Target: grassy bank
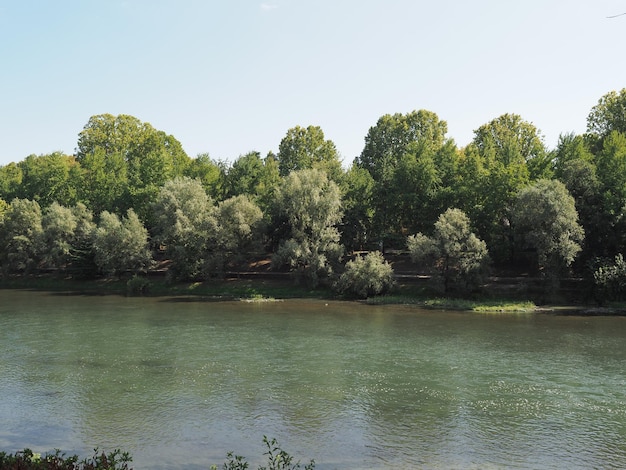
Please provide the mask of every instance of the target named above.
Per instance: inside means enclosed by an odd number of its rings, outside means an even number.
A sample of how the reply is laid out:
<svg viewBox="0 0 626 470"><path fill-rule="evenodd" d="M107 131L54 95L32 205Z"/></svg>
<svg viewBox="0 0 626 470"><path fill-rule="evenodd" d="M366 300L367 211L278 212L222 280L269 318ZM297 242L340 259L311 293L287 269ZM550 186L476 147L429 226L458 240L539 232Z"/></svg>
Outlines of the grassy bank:
<svg viewBox="0 0 626 470"><path fill-rule="evenodd" d="M309 289L305 287L296 285L289 279L282 280L266 279L225 279L196 282L171 283L163 278L100 279L80 280L68 278L62 278L45 276L17 276L0 279L0 289L28 289L44 291L76 293L82 293L88 295L121 295L144 296L194 296L212 298L217 300L260 299L267 298L285 299L292 298L329 298L333 293L326 289Z"/></svg>
<svg viewBox="0 0 626 470"><path fill-rule="evenodd" d="M94 279L84 280L58 277L53 275L45 274L29 276L13 276L0 278L0 289L22 289L90 295L148 296L152 297L185 296L197 297L205 300L220 301L226 300L261 301L302 298L309 299L350 300L339 296L329 288L323 287L312 289L297 284L288 276L245 276L197 282L169 283L164 276L156 276L120 279ZM626 303L608 303L601 307L593 305L575 305L561 304L536 306L532 301L525 299L505 297L496 293L485 292L481 297L468 299L449 297L443 297L423 284L400 284L393 294L369 298L364 303L374 305L411 305L431 309L469 311L488 314L543 312L547 313L593 315L626 315Z"/></svg>
<svg viewBox="0 0 626 470"><path fill-rule="evenodd" d="M395 295L393 296L384 296L368 299L366 303L376 305L390 305L395 304L414 305L430 309L452 310L471 311L479 313L526 313L535 311L536 307L534 303L529 301L524 301L500 299L491 299L473 300L453 298L443 298L439 297L433 298L415 297L404 295Z"/></svg>
<svg viewBox="0 0 626 470"><path fill-rule="evenodd" d="M312 289L296 284L289 278L232 278L199 282L169 283L163 277L149 278L79 280L45 275L41 276L18 276L0 279L0 288L9 289L29 289L43 291L77 293L88 295L192 296L213 300L234 300L257 301L277 299L313 298L320 299L341 299L331 289L323 287ZM401 286L394 295L390 295L370 298L365 303L378 305L393 304L416 305L424 308L484 312L527 312L535 310L535 306L532 302L503 299L470 300L438 297L425 288Z"/></svg>

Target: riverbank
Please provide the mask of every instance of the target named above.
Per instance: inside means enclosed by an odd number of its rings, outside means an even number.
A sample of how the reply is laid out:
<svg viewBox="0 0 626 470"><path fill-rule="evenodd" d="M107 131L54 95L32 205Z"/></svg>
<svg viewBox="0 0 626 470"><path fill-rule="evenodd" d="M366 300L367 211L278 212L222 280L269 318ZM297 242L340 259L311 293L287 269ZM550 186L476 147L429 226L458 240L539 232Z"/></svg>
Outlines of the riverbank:
<svg viewBox="0 0 626 470"><path fill-rule="evenodd" d="M280 273L269 275L242 273L233 273L225 278L199 282L186 282L170 283L162 276L135 277L127 279L92 279L86 280L57 277L53 275L10 276L0 279L0 289L23 289L95 296L112 295L158 297L187 297L205 301L265 301L302 298L336 300L358 300L342 298L327 287L310 288L297 284L287 275ZM626 304L611 304L602 306L571 302L540 304L516 295L510 296L502 295L502 289L494 289L474 298L442 297L430 289L424 276L409 276L405 274L400 279L393 295L379 296L357 301L371 305L412 305L429 309L469 311L480 313L527 313L536 312L558 314L599 315L626 315Z"/></svg>

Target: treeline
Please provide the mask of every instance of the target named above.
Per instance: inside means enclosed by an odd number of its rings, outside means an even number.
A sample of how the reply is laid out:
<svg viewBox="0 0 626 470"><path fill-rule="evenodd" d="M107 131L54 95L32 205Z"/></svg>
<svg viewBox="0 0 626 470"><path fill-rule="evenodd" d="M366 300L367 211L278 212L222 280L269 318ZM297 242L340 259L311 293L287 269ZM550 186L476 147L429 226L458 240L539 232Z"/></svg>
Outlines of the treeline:
<svg viewBox="0 0 626 470"><path fill-rule="evenodd" d="M145 270L158 250L164 250L171 261L171 275L177 279L204 278L219 274L229 266L262 251L272 251L274 266L287 267L313 284L330 279L343 270L342 255L353 250L407 249L408 236L414 260L435 266L447 282L487 264L486 259L497 266L520 266L558 277L571 270L593 277L615 295L621 295L626 277L621 256L626 242L626 89L605 94L588 113L586 134L562 134L555 149L547 149L537 128L516 114L505 114L476 129L472 143L460 149L447 134L447 124L434 113L426 110L383 116L368 130L363 151L345 170L335 146L317 126L290 128L280 143L277 154L249 152L229 164L203 154L191 159L176 139L131 116L94 115L79 134L75 156L58 153L34 156L0 167L0 260L4 274L44 267L107 274ZM482 253L476 263L466 261L470 253Z"/></svg>

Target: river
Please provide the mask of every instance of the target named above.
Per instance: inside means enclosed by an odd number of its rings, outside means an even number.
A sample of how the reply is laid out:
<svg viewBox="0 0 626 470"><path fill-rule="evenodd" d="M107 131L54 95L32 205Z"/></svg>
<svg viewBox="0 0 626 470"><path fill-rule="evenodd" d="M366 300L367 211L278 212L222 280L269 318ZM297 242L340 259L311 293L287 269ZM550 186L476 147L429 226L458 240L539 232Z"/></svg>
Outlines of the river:
<svg viewBox="0 0 626 470"><path fill-rule="evenodd" d="M120 448L132 453L134 469L204 469L223 462L228 450L247 457L255 469L262 461L264 435L277 438L282 447L304 463L314 457L317 469L465 468L626 468L626 318L565 316L543 314L503 315L421 310L411 306L368 306L355 303L308 300L258 303L200 301L196 299L69 295L0 289L0 451L13 452L27 447L43 454L56 448L88 457L94 447L110 450Z"/></svg>

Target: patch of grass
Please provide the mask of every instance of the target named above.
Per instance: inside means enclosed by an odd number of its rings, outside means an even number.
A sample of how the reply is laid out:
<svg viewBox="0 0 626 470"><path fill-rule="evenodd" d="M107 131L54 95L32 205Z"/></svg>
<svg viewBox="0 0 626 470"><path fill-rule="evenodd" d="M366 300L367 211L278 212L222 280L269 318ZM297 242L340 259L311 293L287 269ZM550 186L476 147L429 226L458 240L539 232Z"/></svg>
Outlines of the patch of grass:
<svg viewBox="0 0 626 470"><path fill-rule="evenodd" d="M475 306L472 310L475 312L484 313L526 313L535 311L536 306L533 302L528 301L524 302L499 302L491 304L484 304Z"/></svg>
<svg viewBox="0 0 626 470"><path fill-rule="evenodd" d="M386 295L382 296L368 297L364 302L370 305L418 305L422 306L424 304L424 300L413 296L403 295Z"/></svg>
<svg viewBox="0 0 626 470"><path fill-rule="evenodd" d="M322 287L312 289L296 284L291 279L214 279L200 282L172 283L163 278L156 277L140 278L142 288L144 281L150 289L142 295L154 297L181 296L200 297L217 301L226 300L239 300L247 302L266 302L284 299L331 299L336 297L330 289ZM370 297L363 302L372 305L412 305L432 309L473 311L481 313L534 312L535 306L532 302L504 299L484 299L472 300L453 298L442 298L428 289L416 288L400 288L394 294ZM93 295L129 295L128 280L108 279L81 280L48 276L16 276L0 278L0 288L17 289L25 289ZM623 302L615 308L624 307Z"/></svg>
<svg viewBox="0 0 626 470"><path fill-rule="evenodd" d="M473 300L453 298L420 298L402 295L390 295L370 298L366 299L366 303L372 305L416 305L424 308L433 309L450 310L471 311L479 313L512 313L531 312L535 310L535 304L531 302L527 301L487 300Z"/></svg>

